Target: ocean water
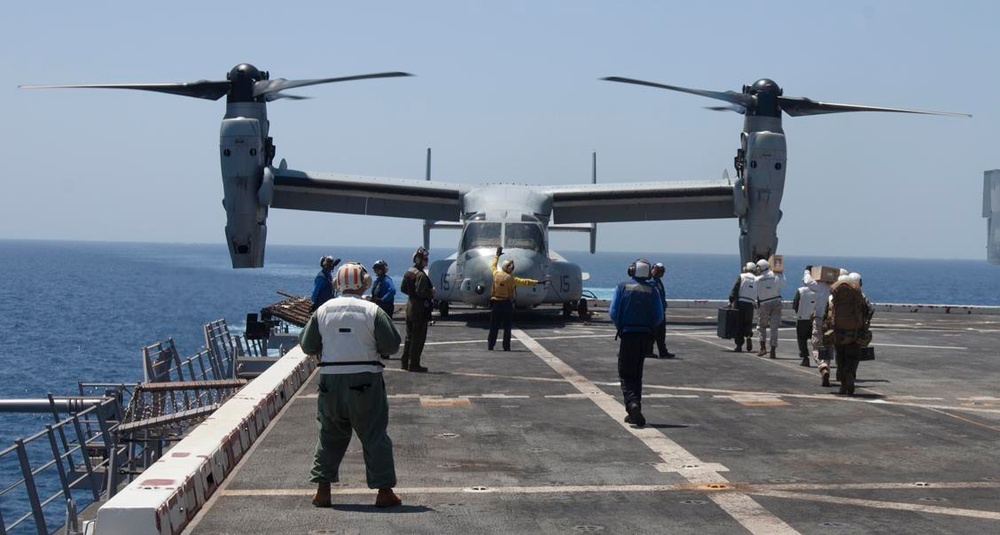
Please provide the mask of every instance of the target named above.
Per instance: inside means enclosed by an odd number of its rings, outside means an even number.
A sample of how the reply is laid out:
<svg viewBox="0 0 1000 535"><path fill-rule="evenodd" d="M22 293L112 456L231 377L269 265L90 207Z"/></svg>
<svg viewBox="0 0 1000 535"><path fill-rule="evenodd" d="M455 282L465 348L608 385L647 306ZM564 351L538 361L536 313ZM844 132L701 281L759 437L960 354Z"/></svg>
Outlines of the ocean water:
<svg viewBox="0 0 1000 535"><path fill-rule="evenodd" d="M31 241L0 241L0 297L4 324L0 332L0 363L4 371L0 387L0 398L42 398L49 392L59 396L76 394L76 381L136 382L141 379L141 347L172 337L183 357L193 354L203 346L202 324L223 317L233 330L243 330L246 314L283 298L276 291L308 296L321 254L370 263L379 258L385 259L396 282L408 266L411 248L268 246L266 268L255 270L233 270L224 245L159 244ZM798 278L805 263L839 265L863 273L866 291L873 302L1000 305L1000 268L982 261L857 258L808 258L785 255L790 278ZM640 255L668 266L665 281L669 299L725 299L737 274L739 262L735 255L693 255L644 252L630 253L608 252L593 254L571 251L560 253L579 264L592 276L584 285L599 297L609 297L615 285L624 277L626 265ZM16 417L0 414L0 449L18 436L38 430L47 418L35 415ZM790 299L799 280L789 280L783 292ZM452 250L432 249L432 261L449 255Z"/></svg>

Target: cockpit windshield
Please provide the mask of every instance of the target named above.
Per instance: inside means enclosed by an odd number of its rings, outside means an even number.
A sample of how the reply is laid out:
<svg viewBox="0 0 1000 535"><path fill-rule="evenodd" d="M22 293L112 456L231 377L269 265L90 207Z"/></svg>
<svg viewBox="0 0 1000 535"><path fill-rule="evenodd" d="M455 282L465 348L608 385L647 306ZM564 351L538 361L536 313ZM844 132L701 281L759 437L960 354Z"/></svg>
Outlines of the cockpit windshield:
<svg viewBox="0 0 1000 535"><path fill-rule="evenodd" d="M510 248L516 248L532 250L539 253L545 253L545 244L544 235L540 225L532 223L513 223L507 222L505 229L505 247Z"/></svg>
<svg viewBox="0 0 1000 535"><path fill-rule="evenodd" d="M481 247L494 248L500 245L501 227L501 223L487 222L471 222L466 225L462 239L462 252Z"/></svg>

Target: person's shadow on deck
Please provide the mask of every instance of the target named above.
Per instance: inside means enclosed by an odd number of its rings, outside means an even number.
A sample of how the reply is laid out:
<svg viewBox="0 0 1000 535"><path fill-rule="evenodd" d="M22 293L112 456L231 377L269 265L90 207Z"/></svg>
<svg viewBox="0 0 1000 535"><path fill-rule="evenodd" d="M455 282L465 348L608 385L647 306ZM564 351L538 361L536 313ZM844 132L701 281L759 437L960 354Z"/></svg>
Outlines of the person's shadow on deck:
<svg viewBox="0 0 1000 535"><path fill-rule="evenodd" d="M338 511L349 512L406 514L430 512L435 511L432 508L421 505L403 505L392 507L380 508L373 505L363 504L333 504L330 508Z"/></svg>

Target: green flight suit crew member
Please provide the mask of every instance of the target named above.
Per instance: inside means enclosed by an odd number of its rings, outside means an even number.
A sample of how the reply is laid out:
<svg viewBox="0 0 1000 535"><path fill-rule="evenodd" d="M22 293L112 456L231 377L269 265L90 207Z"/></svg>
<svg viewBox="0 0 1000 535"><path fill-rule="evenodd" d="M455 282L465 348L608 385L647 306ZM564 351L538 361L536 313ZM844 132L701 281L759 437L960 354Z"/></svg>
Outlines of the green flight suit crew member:
<svg viewBox="0 0 1000 535"><path fill-rule="evenodd" d="M406 331L404 347L401 359L401 366L403 370L422 373L428 371L426 367L421 366L421 357L426 339L428 324L431 319L435 289L429 277L424 270L427 266L429 261L429 253L424 247L420 247L414 252L413 259L414 265L404 274L400 290L409 297L405 308L406 322Z"/></svg>
<svg viewBox="0 0 1000 535"><path fill-rule="evenodd" d="M835 357L838 370L839 395L854 396L856 378L862 344L866 345L870 340L870 324L873 313L873 306L861 290L861 276L857 272L847 275L843 275L831 286L829 302L824 323L835 350Z"/></svg>
<svg viewBox="0 0 1000 535"><path fill-rule="evenodd" d="M499 258L503 253L503 247L498 247L494 258L491 262L490 268L493 275L492 294L490 299L491 313L491 323L488 338L488 350L494 350L499 330L502 325L504 331L502 345L503 351L510 351L511 335L511 326L516 286L528 286L541 284L538 280L527 278L516 277L512 273L514 269L514 262L510 259L505 260L498 269Z"/></svg>
<svg viewBox="0 0 1000 535"><path fill-rule="evenodd" d="M339 467L347 450L353 430L362 441L368 488L378 489L375 505L380 508L401 505L401 499L392 491L397 482L394 466L392 443L387 433L388 404L380 356L392 354L399 350L400 336L388 315L379 306L364 299L363 292L372 282L362 264L348 263L338 269L336 279L341 295L322 304L310 318L300 335L300 347L308 355L319 355L320 375L317 414L319 434L310 481L318 484L312 503L319 508L331 506L330 484L339 481Z"/></svg>

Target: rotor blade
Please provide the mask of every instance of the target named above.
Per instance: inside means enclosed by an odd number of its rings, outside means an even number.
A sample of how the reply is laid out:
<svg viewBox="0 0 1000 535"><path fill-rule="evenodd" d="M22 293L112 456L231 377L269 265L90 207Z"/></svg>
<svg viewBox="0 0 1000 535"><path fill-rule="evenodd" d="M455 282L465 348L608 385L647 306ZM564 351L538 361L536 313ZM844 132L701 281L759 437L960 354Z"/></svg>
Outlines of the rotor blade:
<svg viewBox="0 0 1000 535"><path fill-rule="evenodd" d="M870 111L881 112L889 112L933 115L959 117L972 117L968 114L899 108L818 102L802 97L788 97L778 96L780 106L788 115L793 117L833 113Z"/></svg>
<svg viewBox="0 0 1000 535"><path fill-rule="evenodd" d="M217 100L228 93L230 85L230 81L213 81L201 80L196 82L186 83L156 83L134 84L94 84L72 85L23 85L18 87L22 89L80 88L94 88L125 89L150 91L211 100Z"/></svg>
<svg viewBox="0 0 1000 535"><path fill-rule="evenodd" d="M640 85L677 91L706 97L725 101L735 105L747 108L751 106L753 101L751 96L741 93L737 93L732 91L720 92L687 88L621 77L613 76L602 78L602 80Z"/></svg>
<svg viewBox="0 0 1000 535"><path fill-rule="evenodd" d="M730 111L735 112L741 114L745 114L746 110L744 107L736 105L729 106L721 106L705 107L705 109L716 111Z"/></svg>
<svg viewBox="0 0 1000 535"><path fill-rule="evenodd" d="M269 93L265 95L265 100L269 102L280 99L299 100L306 100L314 97L295 95L281 93Z"/></svg>
<svg viewBox="0 0 1000 535"><path fill-rule="evenodd" d="M320 79L294 80L279 79L271 80L262 80L255 83L254 90L254 96L257 97L270 93L275 93L286 89L321 84L367 79L399 77L413 76L412 74L403 72L384 72L379 73Z"/></svg>

